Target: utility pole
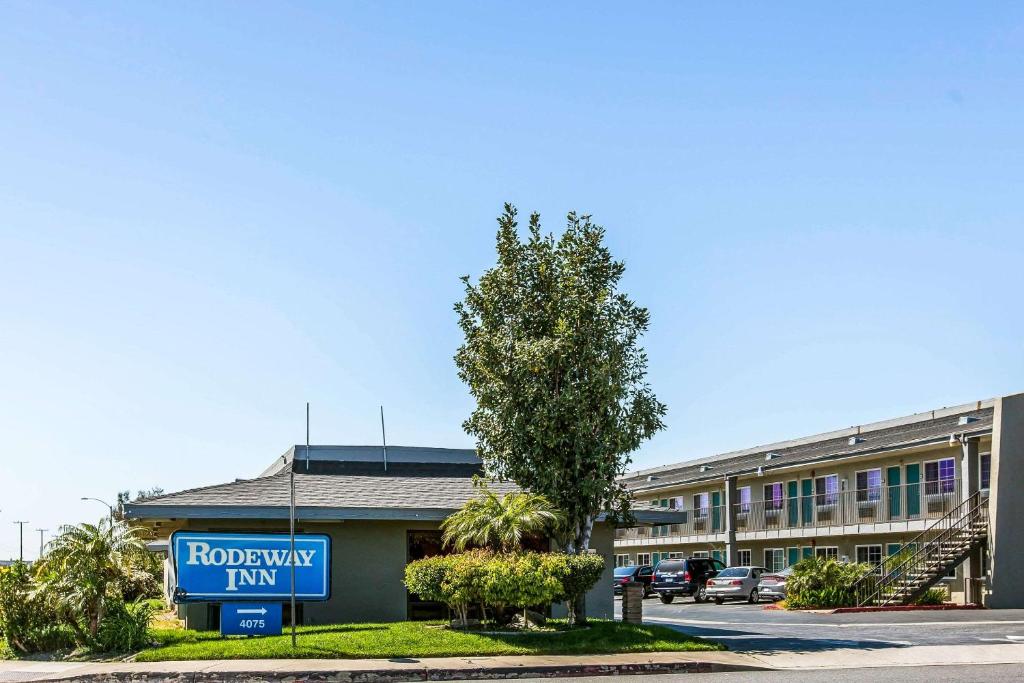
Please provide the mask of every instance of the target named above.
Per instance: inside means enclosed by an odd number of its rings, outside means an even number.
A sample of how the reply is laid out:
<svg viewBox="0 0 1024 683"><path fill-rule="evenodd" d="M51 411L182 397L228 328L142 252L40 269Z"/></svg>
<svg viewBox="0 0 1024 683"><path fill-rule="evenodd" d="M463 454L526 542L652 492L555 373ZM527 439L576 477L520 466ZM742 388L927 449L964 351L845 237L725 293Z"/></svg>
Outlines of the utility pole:
<svg viewBox="0 0 1024 683"><path fill-rule="evenodd" d="M39 557L41 559L44 553L44 533L49 530L40 528L35 530L40 533Z"/></svg>
<svg viewBox="0 0 1024 683"><path fill-rule="evenodd" d="M27 521L14 521L13 523L19 526L19 561L24 562L23 549L23 529L24 525L28 523Z"/></svg>

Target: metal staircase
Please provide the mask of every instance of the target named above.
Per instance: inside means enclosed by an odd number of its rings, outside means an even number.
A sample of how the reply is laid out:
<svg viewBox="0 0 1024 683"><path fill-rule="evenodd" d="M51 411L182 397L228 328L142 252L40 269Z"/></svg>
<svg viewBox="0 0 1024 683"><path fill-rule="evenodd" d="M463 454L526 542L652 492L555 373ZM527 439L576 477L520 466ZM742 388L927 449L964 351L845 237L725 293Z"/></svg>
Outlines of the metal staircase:
<svg viewBox="0 0 1024 683"><path fill-rule="evenodd" d="M987 499L975 493L905 545L890 559L880 563L882 574L870 573L859 579L853 587L859 606L873 605L880 606L912 603L968 557L972 551L987 541L988 527Z"/></svg>

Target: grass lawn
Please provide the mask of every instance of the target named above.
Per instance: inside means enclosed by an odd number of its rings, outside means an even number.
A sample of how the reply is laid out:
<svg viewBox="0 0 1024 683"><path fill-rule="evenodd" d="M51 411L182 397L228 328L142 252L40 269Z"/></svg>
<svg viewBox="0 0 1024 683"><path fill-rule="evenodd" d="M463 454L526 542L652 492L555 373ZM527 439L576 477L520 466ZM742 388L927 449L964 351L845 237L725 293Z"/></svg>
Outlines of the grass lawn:
<svg viewBox="0 0 1024 683"><path fill-rule="evenodd" d="M251 638L241 637L222 638L217 632L187 631L175 628L157 628L152 631L159 646L139 652L137 661L280 658L361 658L434 657L472 655L585 654L625 652L724 650L724 646L659 626L637 626L612 621L592 620L589 628L569 631L493 635L449 630L431 622L365 623L298 627L298 649L291 649L290 635Z"/></svg>

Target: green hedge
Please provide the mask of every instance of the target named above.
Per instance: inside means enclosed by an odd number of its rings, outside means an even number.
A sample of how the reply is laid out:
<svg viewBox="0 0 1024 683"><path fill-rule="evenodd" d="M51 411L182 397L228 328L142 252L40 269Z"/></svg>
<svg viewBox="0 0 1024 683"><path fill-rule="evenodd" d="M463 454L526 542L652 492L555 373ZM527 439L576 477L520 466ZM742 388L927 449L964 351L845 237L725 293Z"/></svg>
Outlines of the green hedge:
<svg viewBox="0 0 1024 683"><path fill-rule="evenodd" d="M408 564L405 571L405 584L409 590L425 599L444 603L457 615L460 622L465 624L470 606L479 606L483 615L504 613L507 608L525 609L529 607L545 606L557 601L573 602L597 583L604 569L604 560L600 556L529 552L505 553L478 550L462 553L428 558Z"/></svg>
<svg viewBox="0 0 1024 683"><path fill-rule="evenodd" d="M794 565L793 571L786 584L786 605L791 608L802 609L851 607L857 605L853 587L857 580L873 569L870 564L843 563L831 558L808 557Z"/></svg>

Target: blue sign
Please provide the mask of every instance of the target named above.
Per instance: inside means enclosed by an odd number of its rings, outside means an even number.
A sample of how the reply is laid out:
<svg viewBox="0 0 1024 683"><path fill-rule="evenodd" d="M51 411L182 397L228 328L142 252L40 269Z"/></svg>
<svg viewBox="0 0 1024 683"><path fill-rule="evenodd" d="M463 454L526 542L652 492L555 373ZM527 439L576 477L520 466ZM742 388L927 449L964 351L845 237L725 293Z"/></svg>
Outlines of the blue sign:
<svg viewBox="0 0 1024 683"><path fill-rule="evenodd" d="M221 608L221 635L280 635L282 631L282 603L257 604L251 603L224 603Z"/></svg>
<svg viewBox="0 0 1024 683"><path fill-rule="evenodd" d="M176 602L201 601L263 601L288 600L291 594L291 557L289 536L285 534L255 534L179 531L171 535L171 546L176 582L174 597ZM330 596L330 537L322 534L296 534L294 555L296 599L300 601L325 601Z"/></svg>

